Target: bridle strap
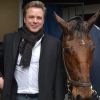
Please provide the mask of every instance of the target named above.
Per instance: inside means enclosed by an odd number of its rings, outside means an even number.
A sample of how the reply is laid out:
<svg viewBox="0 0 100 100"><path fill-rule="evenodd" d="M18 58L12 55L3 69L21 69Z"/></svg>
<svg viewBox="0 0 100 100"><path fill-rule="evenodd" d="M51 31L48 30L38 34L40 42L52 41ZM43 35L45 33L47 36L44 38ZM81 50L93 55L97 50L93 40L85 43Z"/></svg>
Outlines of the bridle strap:
<svg viewBox="0 0 100 100"><path fill-rule="evenodd" d="M81 87L90 87L91 85L91 83L89 82L82 82L71 80L70 79L70 83L72 86Z"/></svg>
<svg viewBox="0 0 100 100"><path fill-rule="evenodd" d="M71 78L69 74L68 70L65 63L64 54L65 51L63 47L63 49L62 53L64 65L66 73L67 73L68 79L69 80L71 80Z"/></svg>

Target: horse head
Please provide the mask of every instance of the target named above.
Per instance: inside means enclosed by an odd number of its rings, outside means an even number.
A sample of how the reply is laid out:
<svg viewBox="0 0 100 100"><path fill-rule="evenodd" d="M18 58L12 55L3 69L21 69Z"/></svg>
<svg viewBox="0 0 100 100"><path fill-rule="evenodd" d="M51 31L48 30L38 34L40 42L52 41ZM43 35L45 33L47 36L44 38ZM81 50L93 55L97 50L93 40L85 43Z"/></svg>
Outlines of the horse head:
<svg viewBox="0 0 100 100"><path fill-rule="evenodd" d="M73 96L74 100L81 100L78 98L81 98L83 100L87 100L92 97L93 92L91 87L90 74L91 67L92 63L93 53L95 46L95 45L89 33L93 25L99 16L100 14L100 10L97 12L90 18L86 21L84 21L81 17L77 16L74 17L69 20L66 21L64 20L59 16L55 13L55 17L60 26L62 30L62 39L63 55L63 59L65 64L65 68L68 76L68 81L70 90Z"/></svg>

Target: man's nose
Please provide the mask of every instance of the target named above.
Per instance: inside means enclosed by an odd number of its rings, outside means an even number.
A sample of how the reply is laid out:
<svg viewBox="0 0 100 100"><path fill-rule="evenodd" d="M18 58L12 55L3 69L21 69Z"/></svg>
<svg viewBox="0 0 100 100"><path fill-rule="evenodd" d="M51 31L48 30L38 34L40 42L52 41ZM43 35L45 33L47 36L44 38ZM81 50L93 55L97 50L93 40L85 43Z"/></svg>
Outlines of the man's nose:
<svg viewBox="0 0 100 100"><path fill-rule="evenodd" d="M37 18L34 18L34 22L37 23Z"/></svg>

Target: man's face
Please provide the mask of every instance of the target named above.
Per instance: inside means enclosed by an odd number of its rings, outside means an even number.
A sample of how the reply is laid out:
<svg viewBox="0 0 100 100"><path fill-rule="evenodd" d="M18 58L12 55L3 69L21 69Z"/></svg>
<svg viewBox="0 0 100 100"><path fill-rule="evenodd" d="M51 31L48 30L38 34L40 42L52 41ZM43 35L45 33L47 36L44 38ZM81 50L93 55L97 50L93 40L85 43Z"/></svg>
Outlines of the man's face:
<svg viewBox="0 0 100 100"><path fill-rule="evenodd" d="M43 27L44 21L44 13L42 9L41 8L31 7L32 8L28 8L26 11L26 14L24 18L24 22L27 28L32 32L37 32Z"/></svg>

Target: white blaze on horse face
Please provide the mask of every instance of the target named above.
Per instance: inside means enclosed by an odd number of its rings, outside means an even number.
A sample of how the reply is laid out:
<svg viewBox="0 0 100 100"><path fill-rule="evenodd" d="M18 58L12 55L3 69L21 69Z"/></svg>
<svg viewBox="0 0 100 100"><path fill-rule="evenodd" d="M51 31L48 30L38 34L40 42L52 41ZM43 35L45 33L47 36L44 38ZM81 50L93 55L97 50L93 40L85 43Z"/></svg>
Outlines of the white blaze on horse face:
<svg viewBox="0 0 100 100"><path fill-rule="evenodd" d="M84 46L86 44L84 40L82 38L81 42Z"/></svg>

